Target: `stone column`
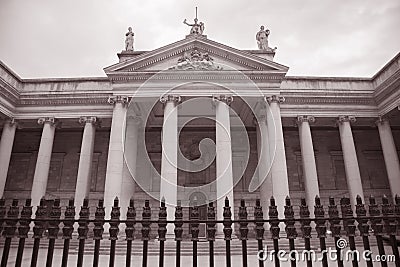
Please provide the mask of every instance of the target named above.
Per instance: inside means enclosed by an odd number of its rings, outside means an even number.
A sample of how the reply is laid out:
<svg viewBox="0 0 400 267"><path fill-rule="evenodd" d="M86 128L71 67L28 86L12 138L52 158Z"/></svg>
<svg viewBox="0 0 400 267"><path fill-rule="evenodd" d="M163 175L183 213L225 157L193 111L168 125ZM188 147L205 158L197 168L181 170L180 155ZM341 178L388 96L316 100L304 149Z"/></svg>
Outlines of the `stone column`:
<svg viewBox="0 0 400 267"><path fill-rule="evenodd" d="M269 143L268 136L267 117L265 113L258 117L258 127L256 127L257 137L258 160L259 160L258 166L258 170L259 180L264 180L263 181L260 187L260 198L262 209L263 207L264 216L268 216L268 209L270 202L270 198L274 192L272 192L271 161ZM269 224L265 224L265 226L269 226Z"/></svg>
<svg viewBox="0 0 400 267"><path fill-rule="evenodd" d="M39 205L41 199L46 193L47 184L51 158L54 139L55 131L55 119L51 117L46 117L44 118L39 118L38 121L39 124L43 125L43 129L38 153L31 194L32 204L35 207Z"/></svg>
<svg viewBox="0 0 400 267"><path fill-rule="evenodd" d="M136 174L136 168L138 145L138 140L139 130L142 126L142 121L140 117L134 116L128 116L126 123L126 131L124 153L125 158L123 171L123 175L121 197L120 201L121 211L126 211L130 200L134 195L136 184L134 178ZM126 218L126 212L121 213L121 218L124 219ZM128 166L127 161L129 164Z"/></svg>
<svg viewBox="0 0 400 267"><path fill-rule="evenodd" d="M298 124L300 141L302 160L304 183L307 203L310 209L311 214L313 217L313 208L315 204L314 201L316 195L320 195L316 165L314 151L312 137L311 133L310 124L311 123L315 122L315 118L312 116L298 116L297 119Z"/></svg>
<svg viewBox="0 0 400 267"><path fill-rule="evenodd" d="M175 207L177 204L177 172L178 174L177 156L179 143L178 142L178 110L176 105L181 100L179 96L169 95L161 96L160 100L164 105L164 113L162 133L162 150L161 173L160 196L160 200L164 197L166 201L167 211L167 220L174 220ZM167 224L167 234L172 236L174 232L174 228L173 224Z"/></svg>
<svg viewBox="0 0 400 267"><path fill-rule="evenodd" d="M229 105L233 100L232 96L221 95L219 96L214 96L213 99L215 101L216 117L216 173L217 207L216 211L218 220L223 220L223 210L225 197L228 197L232 213L234 218L234 210L233 180L232 159L232 155L231 134ZM222 224L217 224L217 234L219 235L223 234L223 228Z"/></svg>
<svg viewBox="0 0 400 267"><path fill-rule="evenodd" d="M121 192L123 172L124 160L123 149L124 123L126 111L126 107L129 101L128 96L111 96L107 101L114 106L111 127L107 165L104 196L104 203L106 210L106 216L109 217L114 198L116 197L121 198Z"/></svg>
<svg viewBox="0 0 400 267"><path fill-rule="evenodd" d="M84 125L84 128L82 140L81 147L77 177L76 187L75 194L75 207L77 207L77 212L83 204L84 199L89 196L91 181L91 174L95 136L97 121L97 117L82 117L79 119L79 123Z"/></svg>
<svg viewBox="0 0 400 267"><path fill-rule="evenodd" d="M0 144L0 198L3 197L8 171L14 140L17 124L14 119L9 119L4 123L3 128Z"/></svg>
<svg viewBox="0 0 400 267"><path fill-rule="evenodd" d="M356 121L355 117L351 116L339 116L338 121L341 142L342 148L345 167L346 177L349 192L352 206L355 206L357 194L358 196L359 194L363 201L364 201L363 189L355 146L351 127L351 123Z"/></svg>
<svg viewBox="0 0 400 267"><path fill-rule="evenodd" d="M284 218L284 211L285 199L289 194L289 187L287 169L284 141L282 124L280 110L280 104L284 102L284 97L275 95L266 98L266 100L269 105L267 105L267 121L270 145L270 156L273 161L271 169L272 182L273 188L273 195L276 201L280 218Z"/></svg>
<svg viewBox="0 0 400 267"><path fill-rule="evenodd" d="M396 195L400 196L400 168L398 155L396 146L392 134L390 125L388 120L383 118L379 118L379 119L376 123L378 127L379 134L385 162L391 192L393 199Z"/></svg>

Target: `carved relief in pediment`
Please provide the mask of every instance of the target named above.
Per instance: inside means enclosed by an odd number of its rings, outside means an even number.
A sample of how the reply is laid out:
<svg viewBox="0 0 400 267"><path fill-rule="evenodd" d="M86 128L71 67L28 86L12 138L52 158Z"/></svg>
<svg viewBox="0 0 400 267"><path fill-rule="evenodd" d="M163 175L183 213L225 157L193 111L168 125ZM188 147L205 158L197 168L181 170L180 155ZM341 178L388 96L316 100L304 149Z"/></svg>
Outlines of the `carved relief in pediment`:
<svg viewBox="0 0 400 267"><path fill-rule="evenodd" d="M206 52L201 52L196 48L193 49L189 51L185 51L182 56L178 58L177 63L177 64L169 68L171 70L222 70L222 67L215 63L213 58Z"/></svg>

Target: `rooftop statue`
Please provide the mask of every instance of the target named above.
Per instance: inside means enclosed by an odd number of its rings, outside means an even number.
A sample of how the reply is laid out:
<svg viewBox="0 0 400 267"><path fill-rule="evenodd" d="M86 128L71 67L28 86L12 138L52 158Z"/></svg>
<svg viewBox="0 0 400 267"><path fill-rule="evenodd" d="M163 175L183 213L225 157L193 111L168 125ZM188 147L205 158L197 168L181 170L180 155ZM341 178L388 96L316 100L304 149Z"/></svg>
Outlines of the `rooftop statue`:
<svg viewBox="0 0 400 267"><path fill-rule="evenodd" d="M257 42L259 50L268 50L270 49L268 45L268 37L270 33L269 29L265 30L264 26L261 26L259 31L257 32L256 37Z"/></svg>
<svg viewBox="0 0 400 267"><path fill-rule="evenodd" d="M185 24L189 26L191 26L190 34L202 35L205 27L203 22L198 23L197 12L197 6L196 8L196 16L194 20L194 24L192 24L188 23L186 19L182 22Z"/></svg>
<svg viewBox="0 0 400 267"><path fill-rule="evenodd" d="M129 26L128 31L126 34L125 45L125 50L128 51L134 51L133 45L134 41L134 33L132 32L132 28L130 27Z"/></svg>

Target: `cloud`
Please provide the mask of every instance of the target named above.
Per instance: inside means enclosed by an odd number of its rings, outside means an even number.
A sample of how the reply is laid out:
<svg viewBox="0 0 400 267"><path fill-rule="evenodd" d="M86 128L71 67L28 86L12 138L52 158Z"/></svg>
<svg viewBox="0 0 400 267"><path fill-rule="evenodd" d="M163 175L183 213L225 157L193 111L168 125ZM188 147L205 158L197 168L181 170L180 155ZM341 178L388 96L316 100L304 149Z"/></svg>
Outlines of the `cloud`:
<svg viewBox="0 0 400 267"><path fill-rule="evenodd" d="M116 53L124 48L124 35L129 25L133 27L135 34L135 50L151 50L184 38L190 29L182 23L183 19L194 20L194 6L199 6L199 19L205 23L207 38L241 49L256 49L255 35L260 25L264 25L271 30L270 45L278 47L275 61L290 67L289 75L358 76L371 76L400 50L400 38L396 30L400 22L400 2L396 0L379 1L375 0L356 0L341 2L330 0L320 1L314 0L292 1L246 1L208 0L180 1L174 0L152 1L109 1L105 0L69 1L39 0L35 1L13 0L3 0L0 4L0 59L23 77L65 77L104 76L103 68L117 61Z"/></svg>

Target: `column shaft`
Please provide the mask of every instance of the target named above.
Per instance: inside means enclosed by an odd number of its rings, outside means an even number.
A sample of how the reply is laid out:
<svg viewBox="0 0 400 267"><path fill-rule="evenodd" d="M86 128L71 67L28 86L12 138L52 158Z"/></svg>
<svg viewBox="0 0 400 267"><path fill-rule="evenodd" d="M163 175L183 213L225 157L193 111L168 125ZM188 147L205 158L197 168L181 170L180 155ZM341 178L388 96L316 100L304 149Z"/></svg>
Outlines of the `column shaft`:
<svg viewBox="0 0 400 267"><path fill-rule="evenodd" d="M16 122L13 120L9 120L4 123L0 144L0 198L2 198L4 192L10 161L15 134L16 128Z"/></svg>
<svg viewBox="0 0 400 267"><path fill-rule="evenodd" d="M176 104L181 100L178 96L168 95L161 98L160 100L164 105L164 113L162 133L162 150L161 173L160 196L160 201L163 197L166 201L167 213L167 220L174 220L175 207L177 204L177 177L178 169L177 171L178 135L178 111ZM172 236L174 232L174 228L172 224L167 224L167 232L168 236Z"/></svg>
<svg viewBox="0 0 400 267"><path fill-rule="evenodd" d="M83 204L83 200L89 196L91 181L91 173L93 157L93 153L95 137L96 127L96 117L83 117L79 120L84 126L80 155L76 186L75 195L75 206L78 210Z"/></svg>
<svg viewBox="0 0 400 267"><path fill-rule="evenodd" d="M362 184L358 162L356 150L355 146L350 122L355 121L354 117L345 116L341 116L339 119L339 129L344 161L345 166L346 178L351 201L351 205L355 205L357 195L360 195L364 202L364 197Z"/></svg>
<svg viewBox="0 0 400 267"><path fill-rule="evenodd" d="M391 192L393 199L396 195L400 196L400 167L398 155L396 146L393 137L390 126L389 121L384 119L380 119L377 123L381 144L387 172Z"/></svg>
<svg viewBox="0 0 400 267"><path fill-rule="evenodd" d="M267 120L270 144L270 156L273 161L271 169L272 182L273 188L273 195L276 200L276 204L278 208L279 215L280 219L284 217L284 211L285 199L289 194L289 187L287 169L284 141L282 123L281 119L279 103L283 103L284 99L283 97L276 96L272 96L267 99L269 103L267 111Z"/></svg>
<svg viewBox="0 0 400 267"><path fill-rule="evenodd" d="M261 205L263 209L264 215L268 214L269 201L273 193L272 185L271 168L271 158L269 154L269 150L268 129L266 120L266 116L260 116L259 121L258 127L256 127L257 134L257 138L258 160L259 160L258 169L259 181L263 181L260 187L260 197Z"/></svg>
<svg viewBox="0 0 400 267"><path fill-rule="evenodd" d="M319 188L317 172L315 158L313 144L310 126L309 122L313 122L315 121L314 117L310 116L299 116L298 121L299 133L301 150L303 171L304 185L305 186L306 200L309 207L312 215L313 215L313 208L315 204L314 202L315 196L320 194L319 192Z"/></svg>
<svg viewBox="0 0 400 267"><path fill-rule="evenodd" d="M106 210L106 216L110 216L110 211L115 197L120 198L121 194L122 180L123 168L124 164L123 145L124 126L125 112L125 106L128 101L127 97L118 96L114 96L109 98L109 103L114 105L111 127L109 146L107 165L105 185L104 196L104 203Z"/></svg>
<svg viewBox="0 0 400 267"><path fill-rule="evenodd" d="M127 119L126 124L125 149L124 147L125 155L124 153L125 158L123 172L122 188L120 205L122 210L126 210L129 205L129 201L134 195L136 184L134 178L136 174L136 168L137 156L139 128L141 127L140 123L140 119L137 117L130 117L130 115ZM120 218L125 218L127 213L122 213Z"/></svg>
<svg viewBox="0 0 400 267"><path fill-rule="evenodd" d="M55 132L55 123L54 118L40 118L38 121L39 124L43 124L43 128L37 159L32 188L31 194L32 204L35 207L39 205L41 198L45 196L46 192L47 184L52 152L53 145Z"/></svg>
<svg viewBox="0 0 400 267"><path fill-rule="evenodd" d="M232 163L232 155L231 134L229 108L228 104L232 101L232 97L220 96L215 98L216 118L216 175L217 183L216 181L217 197L217 220L223 220L223 210L225 198L228 197L231 207L232 214L234 214L233 176ZM222 224L217 224L217 234L223 234L223 228Z"/></svg>

